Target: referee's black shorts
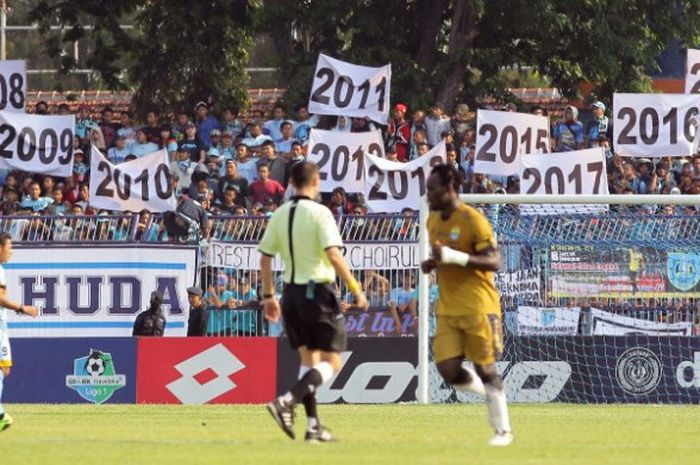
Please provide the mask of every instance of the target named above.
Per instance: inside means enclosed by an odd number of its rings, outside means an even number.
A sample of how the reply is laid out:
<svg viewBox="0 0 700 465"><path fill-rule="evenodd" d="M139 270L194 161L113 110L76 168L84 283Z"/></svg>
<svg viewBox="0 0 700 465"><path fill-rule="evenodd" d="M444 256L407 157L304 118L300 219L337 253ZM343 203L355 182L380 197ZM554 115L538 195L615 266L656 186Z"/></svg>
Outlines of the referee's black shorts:
<svg viewBox="0 0 700 465"><path fill-rule="evenodd" d="M309 299L307 285L287 284L284 288L281 305L286 334L293 349L303 346L310 350L319 350L327 352L340 352L346 350L346 343L345 320L336 297L336 284L315 284L313 292L313 299Z"/></svg>

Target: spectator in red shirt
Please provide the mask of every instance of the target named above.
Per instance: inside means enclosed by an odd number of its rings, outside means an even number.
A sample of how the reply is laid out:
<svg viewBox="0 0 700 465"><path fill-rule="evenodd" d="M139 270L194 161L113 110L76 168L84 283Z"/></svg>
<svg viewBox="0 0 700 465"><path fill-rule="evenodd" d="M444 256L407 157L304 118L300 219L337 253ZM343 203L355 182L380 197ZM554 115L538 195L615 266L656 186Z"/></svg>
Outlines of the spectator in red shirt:
<svg viewBox="0 0 700 465"><path fill-rule="evenodd" d="M65 178L65 182L64 197L65 201L67 201L72 204L78 202L80 194L80 187L75 181L74 176L70 176Z"/></svg>
<svg viewBox="0 0 700 465"><path fill-rule="evenodd" d="M338 216L346 214L352 214L354 209L353 204L347 200L347 195L345 191L342 187L336 187L332 192L330 200L327 204L327 206L331 211L334 216Z"/></svg>
<svg viewBox="0 0 700 465"><path fill-rule="evenodd" d="M258 167L258 180L252 183L250 186L251 202L266 205L269 201L273 201L275 204L279 204L283 198L285 190L283 186L278 182L270 178L269 166L265 163L261 163Z"/></svg>
<svg viewBox="0 0 700 465"><path fill-rule="evenodd" d="M411 140L411 131L409 123L406 120L405 116L407 109L406 105L399 103L394 107L394 117L390 122L388 128L389 146L395 147L397 155L397 159L402 162L408 161L410 140Z"/></svg>

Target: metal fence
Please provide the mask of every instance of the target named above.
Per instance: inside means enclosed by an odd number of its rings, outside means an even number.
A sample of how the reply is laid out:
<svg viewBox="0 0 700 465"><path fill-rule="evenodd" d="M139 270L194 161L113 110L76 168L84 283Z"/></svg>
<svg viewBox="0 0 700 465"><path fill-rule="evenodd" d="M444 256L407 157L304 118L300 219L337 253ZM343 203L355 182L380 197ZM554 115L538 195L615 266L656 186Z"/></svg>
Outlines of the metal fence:
<svg viewBox="0 0 700 465"><path fill-rule="evenodd" d="M534 269L541 270L539 295L536 301L523 300L522 295L502 293L502 304L507 316L519 305L572 307L590 305L637 318L663 322L689 321L698 324L700 300L692 295L645 298L629 297L593 302L591 298L557 297L551 287L553 244L564 244L580 248L594 262L616 260L623 270L627 265L622 257L629 246L647 255L644 266L648 272L663 275L666 254L696 248L700 237L700 216L683 211L678 214L653 214L648 211L612 211L594 214L556 213L552 214L524 215L514 207L484 207L484 212L493 224L502 250L504 272ZM0 217L0 229L9 232L17 243L83 242L87 243L170 242L160 215L144 213L115 215L46 216L40 215ZM351 309L352 299L344 285L339 288L338 294L347 313L349 335L415 335L417 327L417 261L411 266L376 267L366 266L352 270L368 296L372 311L365 315ZM262 318L259 300L261 280L256 266L233 268L213 267L202 260L199 279L210 314L209 334L231 336L280 335L281 324L270 324ZM400 215L347 215L337 219L342 238L347 243L360 243L370 247L386 244L417 244L418 219L410 214ZM247 245L250 251L261 239L269 218L260 216L218 216L211 219L208 226L210 239L229 244ZM281 295L282 282L281 272L275 274L277 295ZM433 282L430 293L431 303L437 299L437 287ZM570 280L575 283L579 276L571 276ZM595 275L587 281L596 284ZM598 252L588 252L593 245Z"/></svg>

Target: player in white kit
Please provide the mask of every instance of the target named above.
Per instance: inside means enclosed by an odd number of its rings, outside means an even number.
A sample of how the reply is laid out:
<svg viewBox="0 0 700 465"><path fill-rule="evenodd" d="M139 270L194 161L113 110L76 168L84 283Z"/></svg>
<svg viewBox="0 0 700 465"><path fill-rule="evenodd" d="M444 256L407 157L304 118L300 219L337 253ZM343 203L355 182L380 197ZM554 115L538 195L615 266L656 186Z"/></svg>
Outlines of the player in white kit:
<svg viewBox="0 0 700 465"><path fill-rule="evenodd" d="M7 315L8 310L12 310L20 314L25 314L34 317L38 316L38 308L31 306L26 306L12 301L7 298L6 291L7 281L4 269L1 265L8 261L12 254L12 247L11 236L6 233L0 233L0 432L4 431L12 425L13 421L9 414L5 413L2 403L2 396L4 379L10 374L12 363L12 357L8 334Z"/></svg>

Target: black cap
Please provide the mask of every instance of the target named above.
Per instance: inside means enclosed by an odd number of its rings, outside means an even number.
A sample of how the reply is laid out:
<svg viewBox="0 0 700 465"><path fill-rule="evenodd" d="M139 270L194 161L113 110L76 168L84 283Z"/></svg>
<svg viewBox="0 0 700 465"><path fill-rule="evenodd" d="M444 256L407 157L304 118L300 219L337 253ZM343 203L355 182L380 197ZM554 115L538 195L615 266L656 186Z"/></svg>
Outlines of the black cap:
<svg viewBox="0 0 700 465"><path fill-rule="evenodd" d="M163 297L162 293L155 291L151 293L151 300L155 300L158 303L162 303L163 301Z"/></svg>
<svg viewBox="0 0 700 465"><path fill-rule="evenodd" d="M201 288L197 286L195 286L187 288L187 292L189 296L190 295L202 296L203 292Z"/></svg>

